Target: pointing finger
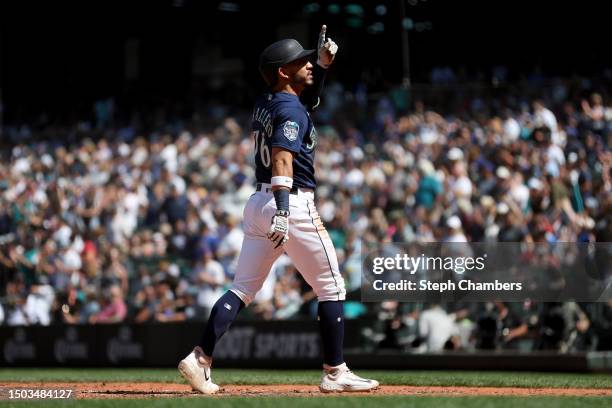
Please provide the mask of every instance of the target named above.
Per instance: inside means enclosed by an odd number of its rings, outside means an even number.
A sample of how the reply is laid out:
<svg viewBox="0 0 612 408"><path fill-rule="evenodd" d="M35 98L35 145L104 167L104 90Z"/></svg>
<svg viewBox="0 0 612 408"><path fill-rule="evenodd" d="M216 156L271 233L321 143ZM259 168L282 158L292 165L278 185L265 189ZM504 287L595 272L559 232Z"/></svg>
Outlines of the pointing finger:
<svg viewBox="0 0 612 408"><path fill-rule="evenodd" d="M326 25L322 25L321 28L318 41L318 48L320 48L325 44L326 38Z"/></svg>

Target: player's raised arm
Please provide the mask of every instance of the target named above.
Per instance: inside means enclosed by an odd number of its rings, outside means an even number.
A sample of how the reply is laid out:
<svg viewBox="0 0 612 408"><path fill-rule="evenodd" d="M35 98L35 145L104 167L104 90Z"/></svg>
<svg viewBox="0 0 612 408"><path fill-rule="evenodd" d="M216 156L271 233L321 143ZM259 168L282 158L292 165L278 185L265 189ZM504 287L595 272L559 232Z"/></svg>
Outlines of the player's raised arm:
<svg viewBox="0 0 612 408"><path fill-rule="evenodd" d="M314 111L318 106L320 102L320 97L323 87L327 71L333 62L339 46L330 38L326 37L327 27L326 25L322 25L317 43L318 47L318 51L317 62L314 66L313 71L314 83L301 94L301 101L310 112Z"/></svg>

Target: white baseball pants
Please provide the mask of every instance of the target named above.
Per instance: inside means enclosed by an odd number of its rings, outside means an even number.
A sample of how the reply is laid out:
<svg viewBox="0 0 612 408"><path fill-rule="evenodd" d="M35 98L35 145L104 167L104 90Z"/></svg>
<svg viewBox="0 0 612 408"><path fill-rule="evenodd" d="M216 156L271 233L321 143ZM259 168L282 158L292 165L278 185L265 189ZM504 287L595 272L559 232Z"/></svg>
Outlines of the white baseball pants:
<svg viewBox="0 0 612 408"><path fill-rule="evenodd" d="M319 301L336 301L345 299L346 292L343 278L339 271L337 256L332 242L316 210L312 190L299 190L297 194L290 194L289 239L285 244L278 248L267 237L272 218L276 210L276 205L270 185L264 184L262 190L255 193L249 198L243 213L244 238L233 283L231 289L247 306L253 300L269 273L273 264L283 251L287 253L297 269L317 295Z"/></svg>

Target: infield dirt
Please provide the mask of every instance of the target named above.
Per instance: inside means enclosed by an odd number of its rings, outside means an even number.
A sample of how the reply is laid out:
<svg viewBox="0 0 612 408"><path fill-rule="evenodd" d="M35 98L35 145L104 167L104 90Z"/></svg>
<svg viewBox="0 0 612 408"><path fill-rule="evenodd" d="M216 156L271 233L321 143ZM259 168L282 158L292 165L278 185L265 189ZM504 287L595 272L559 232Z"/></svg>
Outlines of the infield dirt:
<svg viewBox="0 0 612 408"><path fill-rule="evenodd" d="M77 399L110 399L184 397L210 397L193 391L190 386L183 384L155 383L95 382L13 382L2 384L3 388L24 389L73 389ZM506 387L418 386L396 385L398 386L382 386L375 391L349 394L354 396L362 395L366 396L387 395L426 396L612 396L612 389L582 388L528 388ZM272 385L221 385L221 391L212 398L222 398L228 396L300 396L307 397L340 394L322 394L316 385L299 385L276 384Z"/></svg>

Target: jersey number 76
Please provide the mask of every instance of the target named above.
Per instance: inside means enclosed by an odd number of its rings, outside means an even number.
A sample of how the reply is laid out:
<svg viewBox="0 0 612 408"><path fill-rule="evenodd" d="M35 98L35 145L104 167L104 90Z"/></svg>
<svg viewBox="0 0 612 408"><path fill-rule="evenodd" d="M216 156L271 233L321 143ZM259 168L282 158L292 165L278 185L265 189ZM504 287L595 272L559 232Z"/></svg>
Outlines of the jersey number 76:
<svg viewBox="0 0 612 408"><path fill-rule="evenodd" d="M265 134L259 130L252 131L255 143L255 156L259 155L261 162L264 167L268 168L271 163L271 159L270 150L265 141Z"/></svg>

